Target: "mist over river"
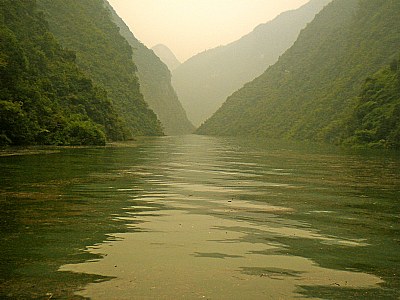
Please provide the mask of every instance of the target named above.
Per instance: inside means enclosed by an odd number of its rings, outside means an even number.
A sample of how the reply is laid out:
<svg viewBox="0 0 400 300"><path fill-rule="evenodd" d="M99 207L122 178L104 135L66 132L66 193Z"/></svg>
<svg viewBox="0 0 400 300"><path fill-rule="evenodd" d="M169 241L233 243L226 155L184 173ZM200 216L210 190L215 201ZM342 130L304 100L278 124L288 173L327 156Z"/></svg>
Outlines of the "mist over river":
<svg viewBox="0 0 400 300"><path fill-rule="evenodd" d="M400 157L398 152L343 149L329 146L246 139L189 136L142 138L133 142L109 145L105 147L61 148L33 148L0 152L0 255L0 297L7 299L80 299L85 297L94 299L399 299L400 293Z"/></svg>

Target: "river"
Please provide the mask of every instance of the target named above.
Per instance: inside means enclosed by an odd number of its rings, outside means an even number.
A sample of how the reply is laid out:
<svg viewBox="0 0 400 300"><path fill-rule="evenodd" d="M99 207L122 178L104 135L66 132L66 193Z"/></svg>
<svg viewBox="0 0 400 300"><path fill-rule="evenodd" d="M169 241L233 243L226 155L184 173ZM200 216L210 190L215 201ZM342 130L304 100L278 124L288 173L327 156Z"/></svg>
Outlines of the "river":
<svg viewBox="0 0 400 300"><path fill-rule="evenodd" d="M133 142L86 148L32 148L0 152L0 231L0 298L14 299L306 299L400 299L400 153L342 149L329 146L245 139L207 137L190 135L178 137L143 138Z"/></svg>

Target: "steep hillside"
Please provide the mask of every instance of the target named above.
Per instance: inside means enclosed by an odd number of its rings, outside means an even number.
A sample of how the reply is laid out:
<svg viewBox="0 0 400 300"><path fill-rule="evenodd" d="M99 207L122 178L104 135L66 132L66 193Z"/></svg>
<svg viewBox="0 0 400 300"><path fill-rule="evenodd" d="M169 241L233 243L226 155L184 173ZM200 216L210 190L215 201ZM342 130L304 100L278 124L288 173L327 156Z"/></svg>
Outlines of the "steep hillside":
<svg viewBox="0 0 400 300"><path fill-rule="evenodd" d="M199 125L208 118L218 109L228 96L248 82L260 75L266 70L268 66L276 62L280 55L294 43L300 32L330 0L312 0L299 9L283 13L270 22L258 26L250 33L237 41L230 44L206 51L197 55L185 62L173 72L172 82L180 100L187 112L189 118L195 125Z"/></svg>
<svg viewBox="0 0 400 300"><path fill-rule="evenodd" d="M161 60L163 62L166 64L170 71L174 70L181 65L181 63L176 57L172 51L166 46L162 44L158 44L151 48L154 52Z"/></svg>
<svg viewBox="0 0 400 300"><path fill-rule="evenodd" d="M161 125L155 114L147 105L139 89L139 84L136 72L136 67L132 60L132 49L126 41L119 33L119 28L112 22L109 11L104 6L103 0L66 1L62 0L37 0L38 5L45 12L45 16L49 23L51 31L65 47L76 51L78 65L100 85L105 88L110 98L114 104L119 114L129 128L130 136L141 135L162 135Z"/></svg>
<svg viewBox="0 0 400 300"><path fill-rule="evenodd" d="M360 94L356 99L356 106L354 111L345 125L344 129L344 143L352 145L365 145L370 147L389 148L400 149L400 61L396 59L390 65L385 67L374 75L366 79Z"/></svg>
<svg viewBox="0 0 400 300"><path fill-rule="evenodd" d="M1 0L0 6L0 145L52 144L61 145L83 145L104 144L107 139L124 139L124 131L115 111L104 90L94 85L91 79L78 69L74 52L62 49L48 29L47 23L38 11L35 0L18 1L10 0Z"/></svg>
<svg viewBox="0 0 400 300"><path fill-rule="evenodd" d="M186 114L171 84L171 75L166 65L155 55L153 51L149 49L136 39L122 19L118 16L110 5L106 3L111 12L113 20L120 29L120 33L128 42L133 49L133 59L137 67L139 80L140 84L140 88L145 100L158 116L166 134L171 135L185 134L193 132L195 128L187 118Z"/></svg>
<svg viewBox="0 0 400 300"><path fill-rule="evenodd" d="M366 78L397 57L400 47L400 1L389 0L336 0L330 4L303 30L295 44L272 66L262 75L229 97L220 110L199 129L197 133L219 135L254 135L262 137L272 137L330 141L334 142L341 138L343 119L354 109L353 98L358 95L362 84Z"/></svg>

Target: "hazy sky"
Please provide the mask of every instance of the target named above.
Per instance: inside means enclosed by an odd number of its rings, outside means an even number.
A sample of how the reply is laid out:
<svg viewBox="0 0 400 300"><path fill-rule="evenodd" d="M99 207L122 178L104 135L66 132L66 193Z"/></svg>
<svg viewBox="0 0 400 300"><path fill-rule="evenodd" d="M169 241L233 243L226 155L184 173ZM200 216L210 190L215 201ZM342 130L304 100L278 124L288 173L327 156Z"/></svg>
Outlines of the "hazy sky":
<svg viewBox="0 0 400 300"><path fill-rule="evenodd" d="M109 0L110 3L127 24L136 37L149 48L159 43L167 45L182 62L192 56L205 50L234 41L251 31L257 25L269 21L282 12L291 9L295 9L308 2L308 0Z"/></svg>

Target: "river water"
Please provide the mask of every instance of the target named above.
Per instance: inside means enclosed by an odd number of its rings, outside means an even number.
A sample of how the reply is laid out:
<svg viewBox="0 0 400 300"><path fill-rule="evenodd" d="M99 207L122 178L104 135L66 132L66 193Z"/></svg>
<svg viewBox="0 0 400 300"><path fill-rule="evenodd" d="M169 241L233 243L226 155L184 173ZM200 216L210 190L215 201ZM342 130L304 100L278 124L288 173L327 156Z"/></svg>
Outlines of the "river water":
<svg viewBox="0 0 400 300"><path fill-rule="evenodd" d="M282 142L191 136L146 138L133 142L94 148L36 148L0 153L1 180L0 193L0 298L20 299L215 299L400 299L400 153L346 150L328 146L306 145Z"/></svg>

